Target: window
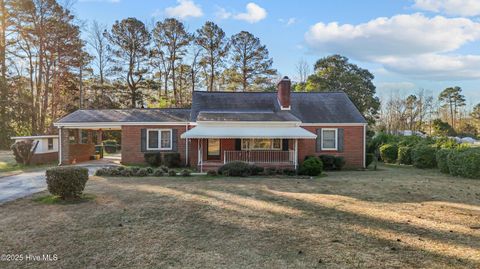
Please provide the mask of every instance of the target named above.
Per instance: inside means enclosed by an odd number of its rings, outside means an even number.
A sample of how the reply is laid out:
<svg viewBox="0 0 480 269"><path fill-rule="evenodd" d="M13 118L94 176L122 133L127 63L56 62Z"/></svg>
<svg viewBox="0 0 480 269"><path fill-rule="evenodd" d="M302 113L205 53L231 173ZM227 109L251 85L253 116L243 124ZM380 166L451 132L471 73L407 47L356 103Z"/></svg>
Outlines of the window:
<svg viewBox="0 0 480 269"><path fill-rule="evenodd" d="M149 129L151 130L147 130L147 150L171 150L172 148L172 131L169 129L157 129Z"/></svg>
<svg viewBox="0 0 480 269"><path fill-rule="evenodd" d="M281 139L242 139L242 150L281 150L282 144Z"/></svg>
<svg viewBox="0 0 480 269"><path fill-rule="evenodd" d="M48 138L48 148L49 152L51 149L52 151L54 147L53 142L53 138Z"/></svg>
<svg viewBox="0 0 480 269"><path fill-rule="evenodd" d="M337 129L331 129L325 128L323 129L322 130L322 141L321 146L322 144L322 150L337 150Z"/></svg>
<svg viewBox="0 0 480 269"><path fill-rule="evenodd" d="M219 159L220 157L220 139L208 139L207 141L208 145L207 150L207 157L210 159Z"/></svg>

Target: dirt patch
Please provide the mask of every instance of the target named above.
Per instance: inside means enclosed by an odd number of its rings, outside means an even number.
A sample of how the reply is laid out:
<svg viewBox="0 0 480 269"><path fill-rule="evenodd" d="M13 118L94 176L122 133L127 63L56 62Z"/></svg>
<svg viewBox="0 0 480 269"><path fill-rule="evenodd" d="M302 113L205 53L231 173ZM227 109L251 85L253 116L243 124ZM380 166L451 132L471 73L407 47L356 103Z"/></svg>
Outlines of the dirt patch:
<svg viewBox="0 0 480 269"><path fill-rule="evenodd" d="M218 178L206 181L201 178L107 178L93 177L87 184L86 192L95 196L92 201L69 205L43 204L35 202L35 198L45 196L46 192L0 206L0 254L57 254L58 262L0 262L2 268L50 267L73 268L95 267L218 268L400 268L480 268L480 230L471 228L480 226L480 181L449 177L435 171L406 168L383 167L381 171L356 172L352 171L330 173L327 177L314 180L286 178Z"/></svg>

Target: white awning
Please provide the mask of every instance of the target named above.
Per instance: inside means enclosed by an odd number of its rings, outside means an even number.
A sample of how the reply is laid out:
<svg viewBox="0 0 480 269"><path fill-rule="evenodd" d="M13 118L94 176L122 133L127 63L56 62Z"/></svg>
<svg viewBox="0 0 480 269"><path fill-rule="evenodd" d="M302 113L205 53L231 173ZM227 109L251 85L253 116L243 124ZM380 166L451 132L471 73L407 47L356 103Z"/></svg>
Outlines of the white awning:
<svg viewBox="0 0 480 269"><path fill-rule="evenodd" d="M255 126L245 127L229 127L207 126L198 126L180 135L183 138L273 138L296 139L316 139L317 135L306 130L300 127L259 127Z"/></svg>

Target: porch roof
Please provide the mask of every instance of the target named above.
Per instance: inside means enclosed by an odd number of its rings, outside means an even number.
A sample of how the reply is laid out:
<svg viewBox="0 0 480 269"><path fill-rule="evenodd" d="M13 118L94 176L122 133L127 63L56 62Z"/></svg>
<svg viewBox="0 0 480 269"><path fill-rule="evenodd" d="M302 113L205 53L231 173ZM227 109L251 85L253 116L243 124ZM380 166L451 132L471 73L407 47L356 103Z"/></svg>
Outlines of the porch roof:
<svg viewBox="0 0 480 269"><path fill-rule="evenodd" d="M254 126L225 127L215 126L198 126L180 135L183 138L273 138L296 139L316 139L317 135L306 130L300 127L268 127Z"/></svg>

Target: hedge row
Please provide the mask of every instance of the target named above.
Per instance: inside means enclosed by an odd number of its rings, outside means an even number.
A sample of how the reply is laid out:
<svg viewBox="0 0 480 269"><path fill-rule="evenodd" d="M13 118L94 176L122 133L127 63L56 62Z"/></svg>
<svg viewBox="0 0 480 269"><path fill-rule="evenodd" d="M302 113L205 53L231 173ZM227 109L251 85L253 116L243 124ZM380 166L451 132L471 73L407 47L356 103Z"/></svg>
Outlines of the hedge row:
<svg viewBox="0 0 480 269"><path fill-rule="evenodd" d="M134 167L127 167L119 166L117 167L111 167L98 169L95 173L96 176L105 176L128 177L142 177L153 176L157 177L162 176L176 176L177 172L164 166L158 168L146 167L148 168ZM185 169L178 173L182 176L190 176L191 174L190 170Z"/></svg>

